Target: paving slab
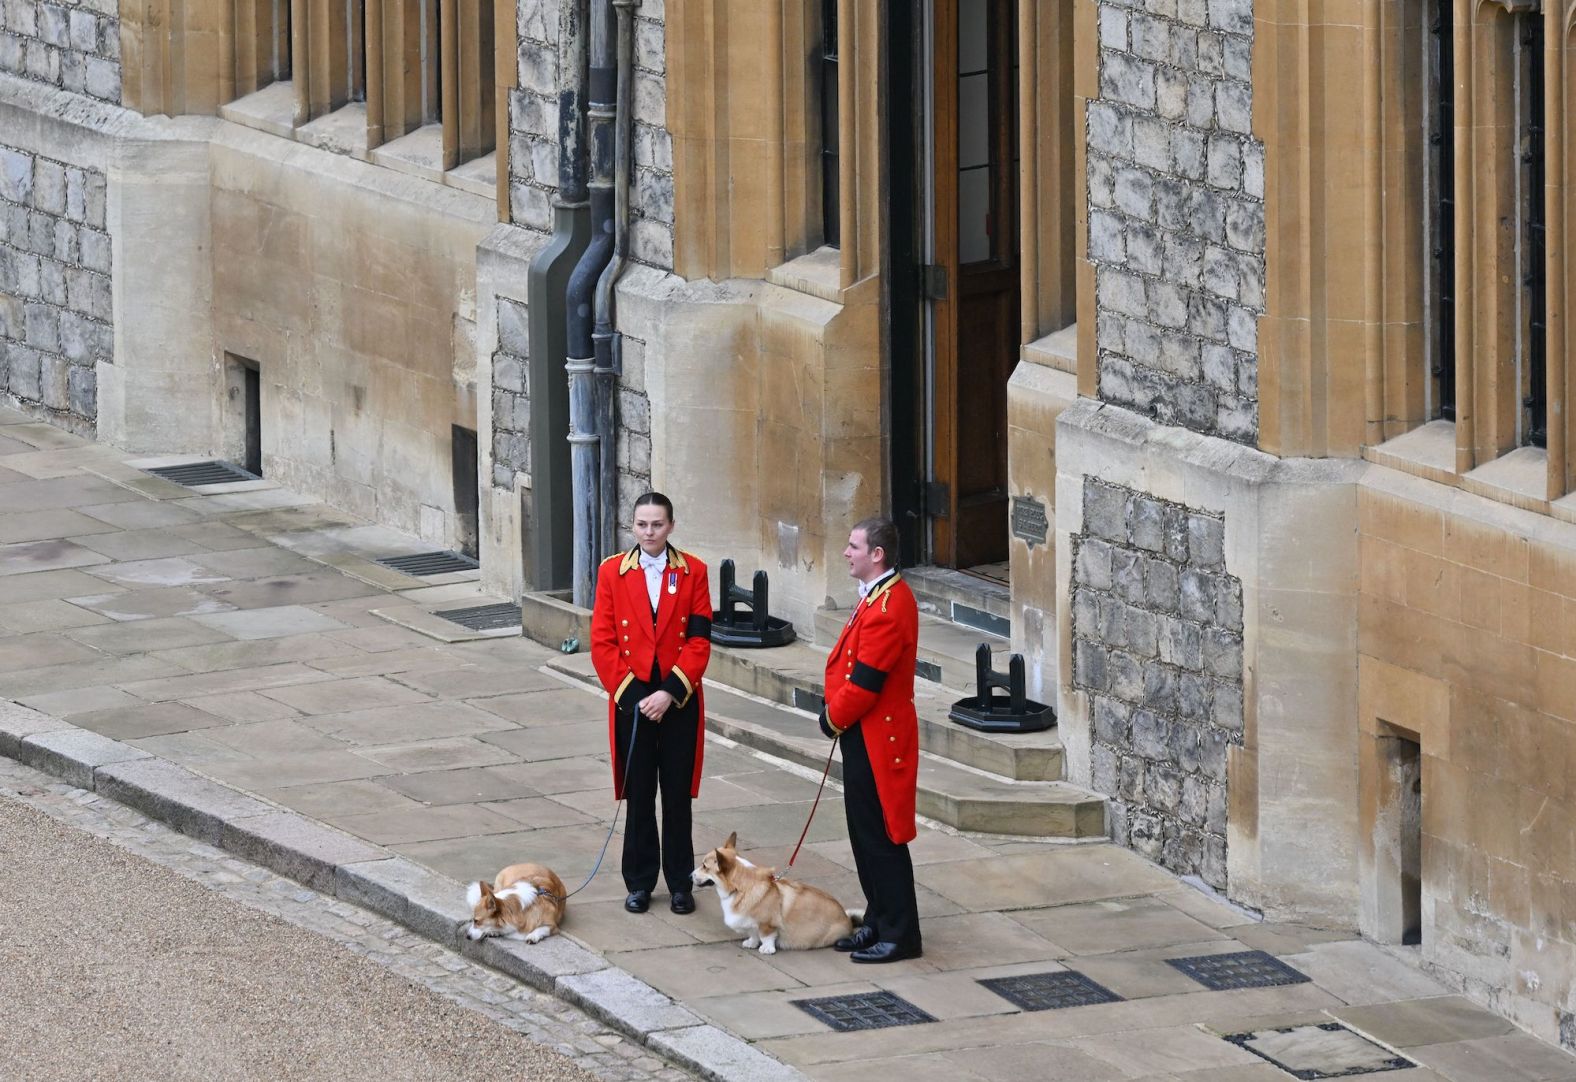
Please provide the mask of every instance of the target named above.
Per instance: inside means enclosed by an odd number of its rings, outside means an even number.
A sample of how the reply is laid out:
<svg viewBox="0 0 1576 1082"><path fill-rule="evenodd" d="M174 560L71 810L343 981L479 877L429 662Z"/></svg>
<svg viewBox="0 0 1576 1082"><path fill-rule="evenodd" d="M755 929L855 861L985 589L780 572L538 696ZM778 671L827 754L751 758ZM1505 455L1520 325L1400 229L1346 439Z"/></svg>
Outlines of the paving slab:
<svg viewBox="0 0 1576 1082"><path fill-rule="evenodd" d="M60 600L47 599L12 604L0 605L0 629L12 634L26 634L39 631L54 631L110 623L110 618Z"/></svg>
<svg viewBox="0 0 1576 1082"><path fill-rule="evenodd" d="M508 722L462 703L454 702L416 702L408 705L308 716L303 723L336 738L357 745L375 745L432 738L470 736L512 727Z"/></svg>
<svg viewBox="0 0 1576 1082"><path fill-rule="evenodd" d="M230 640L228 636L187 617L164 617L126 622L112 621L70 631L68 637L95 650L112 655L142 654L162 650L172 650Z"/></svg>
<svg viewBox="0 0 1576 1082"><path fill-rule="evenodd" d="M518 761L517 757L500 747L467 737L456 737L413 743L372 746L361 749L360 754L366 758L400 772L416 769L451 769L493 766Z"/></svg>
<svg viewBox="0 0 1576 1082"><path fill-rule="evenodd" d="M73 729L61 731L43 731L21 737L14 746L14 757L28 765L60 777L69 783L85 789L92 789L94 771L99 767L130 760L148 758L146 752L82 729Z"/></svg>
<svg viewBox="0 0 1576 1082"><path fill-rule="evenodd" d="M189 705L230 722L239 723L251 723L300 717L300 712L287 705L253 691L214 694L199 696L184 701Z"/></svg>
<svg viewBox="0 0 1576 1082"><path fill-rule="evenodd" d="M73 724L114 739L124 740L200 730L226 725L223 720L186 705L168 702L118 707L76 715L72 719Z"/></svg>
<svg viewBox="0 0 1576 1082"><path fill-rule="evenodd" d="M1505 1082L1569 1082L1576 1077L1572 1056L1523 1033L1511 1033L1500 1036L1409 1047L1406 1051L1407 1056L1449 1079L1491 1078Z"/></svg>
<svg viewBox="0 0 1576 1082"><path fill-rule="evenodd" d="M74 539L81 535L115 531L115 527L75 510L67 509L46 510L14 513L0 517L0 545L51 539Z"/></svg>
<svg viewBox="0 0 1576 1082"><path fill-rule="evenodd" d="M247 641L316 633L323 633L347 629L349 625L303 605L287 605L269 608L255 608L205 615L193 618L198 622L232 638Z"/></svg>
<svg viewBox="0 0 1576 1082"><path fill-rule="evenodd" d="M1362 1006L1342 1007L1331 1012L1336 1019L1381 1042L1400 1049L1472 1039L1502 1036L1513 1031L1515 1026L1507 1020L1489 1013L1462 996L1442 996Z"/></svg>
<svg viewBox="0 0 1576 1082"><path fill-rule="evenodd" d="M252 862L266 866L321 892L333 893L336 869L341 865L384 859L384 851L290 812L270 812L256 816L227 819L223 825L220 842L221 846Z"/></svg>
<svg viewBox="0 0 1576 1082"><path fill-rule="evenodd" d="M225 822L232 819L253 818L268 814L273 810L262 801L202 777L177 765L160 759L146 758L115 763L100 767L95 776L95 788L101 795L135 808L187 834L214 845L220 844Z"/></svg>
<svg viewBox="0 0 1576 1082"><path fill-rule="evenodd" d="M131 589L99 578L91 590L82 591L80 595L67 598L72 603L116 620L135 621L155 617L200 615L228 611L235 607L190 587L155 587Z"/></svg>

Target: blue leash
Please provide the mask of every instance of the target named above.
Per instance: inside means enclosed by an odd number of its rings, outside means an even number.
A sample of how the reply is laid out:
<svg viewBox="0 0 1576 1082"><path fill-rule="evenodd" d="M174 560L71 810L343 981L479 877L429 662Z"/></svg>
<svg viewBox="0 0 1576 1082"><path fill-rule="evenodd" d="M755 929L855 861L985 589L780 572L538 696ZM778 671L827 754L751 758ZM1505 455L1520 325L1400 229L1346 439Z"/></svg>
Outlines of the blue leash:
<svg viewBox="0 0 1576 1082"><path fill-rule="evenodd" d="M615 812L594 867L581 885L566 894L562 900L564 901L588 887L601 867L616 827L623 800L615 801ZM635 749L639 722L641 716L637 707L634 714L624 775L626 790L628 783L633 755Z"/></svg>

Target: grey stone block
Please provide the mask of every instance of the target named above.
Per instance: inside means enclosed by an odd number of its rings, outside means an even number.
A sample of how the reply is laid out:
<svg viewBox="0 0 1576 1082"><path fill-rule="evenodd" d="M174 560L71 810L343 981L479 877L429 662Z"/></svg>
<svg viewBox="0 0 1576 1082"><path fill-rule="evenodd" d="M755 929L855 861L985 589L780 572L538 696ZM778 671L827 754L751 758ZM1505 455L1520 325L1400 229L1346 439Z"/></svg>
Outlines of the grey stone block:
<svg viewBox="0 0 1576 1082"><path fill-rule="evenodd" d="M1242 152L1240 143L1234 138L1226 136L1216 136L1208 140L1206 178L1209 184L1220 189L1236 190L1242 186Z"/></svg>
<svg viewBox="0 0 1576 1082"><path fill-rule="evenodd" d="M277 812L226 821L221 834L221 846L243 858L268 867L319 892L332 893L336 868L340 865L381 859L388 854L381 849L292 813Z"/></svg>
<svg viewBox="0 0 1576 1082"><path fill-rule="evenodd" d="M1187 111L1187 98L1189 83L1187 76L1177 68L1163 67L1156 72L1156 114L1165 121L1179 122L1185 119Z"/></svg>
<svg viewBox="0 0 1576 1082"><path fill-rule="evenodd" d="M1123 549L1113 550L1112 564L1113 572L1113 586L1118 596L1125 602L1136 605L1143 605L1146 599L1145 568L1144 558L1136 552Z"/></svg>
<svg viewBox="0 0 1576 1082"><path fill-rule="evenodd" d="M0 753L11 759L21 759L20 744L24 739L42 734L56 732L77 732L76 728L61 720L10 701L0 699Z"/></svg>
<svg viewBox="0 0 1576 1082"><path fill-rule="evenodd" d="M1126 261L1127 253L1122 217L1102 210L1095 210L1089 214L1089 257L1095 261L1119 264Z"/></svg>
<svg viewBox="0 0 1576 1082"><path fill-rule="evenodd" d="M1158 652L1161 660L1182 669L1197 671L1202 667L1202 630L1198 625L1179 619L1166 619L1165 625L1158 637Z"/></svg>
<svg viewBox="0 0 1576 1082"><path fill-rule="evenodd" d="M1123 317L1114 313L1102 312L1097 316L1096 331L1096 342L1097 350L1112 352L1124 352L1126 348L1126 328L1128 321Z"/></svg>
<svg viewBox="0 0 1576 1082"><path fill-rule="evenodd" d="M1217 580L1206 571L1190 568L1182 571L1179 577L1179 608L1184 619L1202 624L1213 622L1215 616Z"/></svg>
<svg viewBox="0 0 1576 1082"><path fill-rule="evenodd" d="M75 415L91 420L96 420L96 392L96 371L93 367L72 366L68 374L68 408Z"/></svg>
<svg viewBox="0 0 1576 1082"><path fill-rule="evenodd" d="M333 894L341 899L375 911L425 937L452 948L458 946L463 926L470 920L471 910L465 901L465 885L399 857L339 865L334 872Z"/></svg>
<svg viewBox="0 0 1576 1082"><path fill-rule="evenodd" d="M1213 835L1206 838L1205 842L1203 862L1199 873L1204 882L1215 889L1225 891L1227 884L1226 843L1224 837Z"/></svg>
<svg viewBox="0 0 1576 1082"><path fill-rule="evenodd" d="M1243 690L1240 684L1222 681L1216 683L1213 694L1210 720L1214 725L1231 734L1240 734L1244 727L1244 713Z"/></svg>
<svg viewBox="0 0 1576 1082"><path fill-rule="evenodd" d="M648 1045L704 1078L718 1082L797 1082L807 1077L800 1072L774 1059L742 1040L712 1025L699 1025L662 1031L652 1035Z"/></svg>
<svg viewBox="0 0 1576 1082"><path fill-rule="evenodd" d="M591 950L561 935L555 935L537 944L495 937L474 941L462 936L460 941L463 954L542 992L553 993L560 978L596 972L608 968L607 962Z"/></svg>
<svg viewBox="0 0 1576 1082"><path fill-rule="evenodd" d="M1108 652L1096 643L1086 639L1079 639L1074 641L1074 681L1076 686L1093 690L1106 690L1109 685L1109 665Z"/></svg>
<svg viewBox="0 0 1576 1082"><path fill-rule="evenodd" d="M525 303L506 297L498 297L497 302L497 313L499 349L520 359L529 358L529 309Z"/></svg>
<svg viewBox="0 0 1576 1082"><path fill-rule="evenodd" d="M24 334L26 342L30 347L44 352L55 353L60 351L59 310L50 305L41 303L32 303L24 306Z"/></svg>
<svg viewBox="0 0 1576 1082"><path fill-rule="evenodd" d="M1242 671L1242 641L1240 635L1220 628L1205 628L1203 635L1203 659L1206 670L1218 676L1229 678L1241 677Z"/></svg>
<svg viewBox="0 0 1576 1082"><path fill-rule="evenodd" d="M1129 267L1142 273L1159 276L1163 270L1162 240L1159 231L1149 223L1134 221L1127 230L1127 260Z"/></svg>
<svg viewBox="0 0 1576 1082"><path fill-rule="evenodd" d="M1173 816L1178 815L1182 799L1181 795L1183 775L1174 767L1166 763L1152 763L1146 769L1146 790L1151 807Z"/></svg>
<svg viewBox="0 0 1576 1082"><path fill-rule="evenodd" d="M1171 733L1170 760L1186 773L1198 773L1203 767L1204 752L1200 740L1201 730L1196 726L1183 723L1172 725Z"/></svg>
<svg viewBox="0 0 1576 1082"><path fill-rule="evenodd" d="M1122 53L1108 52L1101 56L1099 81L1101 97L1123 103L1145 111L1153 111L1155 104L1155 65Z"/></svg>
<svg viewBox="0 0 1576 1082"><path fill-rule="evenodd" d="M1105 696L1095 696L1093 703L1093 727L1095 740L1113 745L1124 746L1129 743L1128 729L1132 714L1131 706Z"/></svg>
<svg viewBox="0 0 1576 1082"><path fill-rule="evenodd" d="M1208 0L1208 17L1210 26L1232 34L1249 35L1253 34L1253 16L1251 0Z"/></svg>
<svg viewBox="0 0 1576 1082"><path fill-rule="evenodd" d="M1135 811L1130 820L1130 846L1136 851L1152 860L1159 860L1164 840L1164 827L1160 817L1149 812Z"/></svg>
<svg viewBox="0 0 1576 1082"><path fill-rule="evenodd" d="M20 398L37 403L40 397L40 377L41 355L29 348L13 344L8 351L9 372L8 379L9 390Z"/></svg>
<svg viewBox="0 0 1576 1082"><path fill-rule="evenodd" d="M1099 602L1098 638L1105 645L1115 647L1124 647L1128 645L1127 634L1128 613L1134 611L1120 600L1109 597L1102 597Z"/></svg>
<svg viewBox="0 0 1576 1082"><path fill-rule="evenodd" d="M1118 783L1118 755L1108 743L1095 742L1091 749L1091 785L1097 791L1104 794L1115 794ZM1113 816L1113 840L1117 840L1115 836L1115 825Z"/></svg>
<svg viewBox="0 0 1576 1082"><path fill-rule="evenodd" d="M1153 613L1137 608L1129 608L1126 630L1126 644L1131 651L1143 658L1154 658L1158 651L1158 630L1159 618Z"/></svg>
<svg viewBox="0 0 1576 1082"><path fill-rule="evenodd" d="M1154 217L1154 178L1148 171L1134 167L1122 167L1116 173L1114 186L1116 205L1125 213L1143 221L1152 221Z"/></svg>
<svg viewBox="0 0 1576 1082"><path fill-rule="evenodd" d="M94 789L94 771L100 767L131 760L150 758L149 753L90 731L74 728L43 732L23 737L18 744L15 757L26 764L56 775L70 784L89 790Z"/></svg>
<svg viewBox="0 0 1576 1082"><path fill-rule="evenodd" d="M0 197L14 204L30 204L33 188L33 156L8 147L0 146Z"/></svg>
<svg viewBox="0 0 1576 1082"><path fill-rule="evenodd" d="M1227 770L1227 748L1229 743L1225 734L1213 729L1206 729L1199 732L1200 763L1198 769L1212 780L1225 783Z"/></svg>
<svg viewBox="0 0 1576 1082"><path fill-rule="evenodd" d="M1177 712L1183 719L1205 723L1210 717L1213 682L1206 676L1191 672L1182 672L1178 679Z"/></svg>
<svg viewBox="0 0 1576 1082"><path fill-rule="evenodd" d="M1090 205L1096 207L1111 207L1115 205L1114 190L1114 165L1112 160L1094 152L1091 145L1088 164L1087 179Z"/></svg>
<svg viewBox="0 0 1576 1082"><path fill-rule="evenodd" d="M1124 10L1107 5L1101 5L1099 9L1098 32L1100 48L1118 51L1126 51L1128 47L1128 38L1129 16Z"/></svg>
<svg viewBox="0 0 1576 1082"><path fill-rule="evenodd" d="M56 354L45 353L40 357L39 401L52 410L64 411L69 407L68 374L71 366L65 358Z"/></svg>
<svg viewBox="0 0 1576 1082"><path fill-rule="evenodd" d="M1107 542L1092 537L1081 540L1078 544L1075 562L1075 575L1077 583L1099 590L1109 590L1112 585L1112 548ZM1086 504L1085 514L1087 522L1088 509Z"/></svg>
<svg viewBox="0 0 1576 1082"><path fill-rule="evenodd" d="M558 994L619 1031L643 1039L652 1032L699 1025L702 1021L691 1012L639 979L618 969L608 968L594 972L562 977L557 980L555 990Z"/></svg>
<svg viewBox="0 0 1576 1082"><path fill-rule="evenodd" d="M1075 587L1072 592L1072 607L1073 633L1075 637L1090 637L1099 633L1099 607L1098 594L1087 588Z"/></svg>
<svg viewBox="0 0 1576 1082"><path fill-rule="evenodd" d="M1145 15L1135 15L1131 17L1130 28L1133 53L1139 57L1160 64L1170 63L1172 59L1172 40L1171 29L1165 21Z"/></svg>
<svg viewBox="0 0 1576 1082"><path fill-rule="evenodd" d="M1204 568L1216 568L1224 565L1224 523L1222 517L1200 514L1190 514L1188 524L1190 562Z"/></svg>
<svg viewBox="0 0 1576 1082"><path fill-rule="evenodd" d="M75 9L69 12L69 40L71 48L77 51L90 53L97 50L99 41L97 21L92 12L81 9Z"/></svg>
<svg viewBox="0 0 1576 1082"><path fill-rule="evenodd" d="M1157 661L1144 665L1141 697L1141 701L1146 708L1163 713L1175 713L1177 708L1178 680L1177 670Z"/></svg>
<svg viewBox="0 0 1576 1082"><path fill-rule="evenodd" d="M1141 660L1128 653L1120 650L1111 650L1109 657L1109 664L1111 675L1110 689L1112 694L1126 701L1135 703L1142 701L1144 689L1144 670Z"/></svg>
<svg viewBox="0 0 1576 1082"><path fill-rule="evenodd" d="M1149 561L1145 569L1145 602L1152 610L1163 613L1175 613L1179 603L1179 581L1178 572L1175 566L1164 560Z"/></svg>
<svg viewBox="0 0 1576 1082"><path fill-rule="evenodd" d="M1127 529L1130 542L1139 548L1151 552L1160 552L1163 548L1163 508L1160 502L1150 497L1140 495L1129 499L1127 506Z"/></svg>
<svg viewBox="0 0 1576 1082"><path fill-rule="evenodd" d="M195 774L176 764L154 757L109 764L98 769L94 786L100 794L166 823L180 832L210 844L219 845L224 822L229 819L251 817L270 813L274 809L260 800Z"/></svg>
<svg viewBox="0 0 1576 1082"><path fill-rule="evenodd" d="M60 47L69 45L69 23L66 9L58 5L50 3L41 3L37 5L36 22L39 39L47 44Z"/></svg>
<svg viewBox="0 0 1576 1082"><path fill-rule="evenodd" d="M106 221L107 193L106 179L103 173L95 171L85 171L84 182L85 223L95 229L104 230ZM116 68L117 90L116 100L118 100L118 68ZM90 87L93 65L90 61Z"/></svg>
<svg viewBox="0 0 1576 1082"><path fill-rule="evenodd" d="M1085 479L1083 517L1085 531L1093 536L1120 544L1126 542L1127 496L1122 489Z"/></svg>
<svg viewBox="0 0 1576 1082"><path fill-rule="evenodd" d="M78 243L81 261L88 269L109 275L111 269L111 240L108 234L94 230L84 228L77 231Z"/></svg>

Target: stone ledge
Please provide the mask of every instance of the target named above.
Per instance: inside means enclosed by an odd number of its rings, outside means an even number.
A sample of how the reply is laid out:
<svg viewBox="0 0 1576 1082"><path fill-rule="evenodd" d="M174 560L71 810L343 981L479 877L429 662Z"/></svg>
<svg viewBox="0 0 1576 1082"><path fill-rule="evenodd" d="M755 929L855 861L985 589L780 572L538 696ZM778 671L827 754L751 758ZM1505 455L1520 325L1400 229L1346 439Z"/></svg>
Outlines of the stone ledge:
<svg viewBox="0 0 1576 1082"><path fill-rule="evenodd" d="M287 876L319 892L368 909L525 984L573 1004L681 1066L717 1082L788 1082L803 1075L703 1020L678 1003L571 938L558 934L536 945L500 938L471 941L460 934L469 914L460 884L374 846L124 744L6 700L0 700L0 753L136 809L178 830Z"/></svg>
<svg viewBox="0 0 1576 1082"><path fill-rule="evenodd" d="M225 823L231 819L257 817L274 811L270 805L161 759L143 758L103 766L96 772L94 789L102 795L140 811L167 824L180 832L216 846L220 844Z"/></svg>
<svg viewBox="0 0 1576 1082"><path fill-rule="evenodd" d="M26 764L56 775L69 783L88 790L95 789L94 773L99 767L127 761L152 758L147 753L89 731L75 728L65 728L26 737L20 741L14 757Z"/></svg>

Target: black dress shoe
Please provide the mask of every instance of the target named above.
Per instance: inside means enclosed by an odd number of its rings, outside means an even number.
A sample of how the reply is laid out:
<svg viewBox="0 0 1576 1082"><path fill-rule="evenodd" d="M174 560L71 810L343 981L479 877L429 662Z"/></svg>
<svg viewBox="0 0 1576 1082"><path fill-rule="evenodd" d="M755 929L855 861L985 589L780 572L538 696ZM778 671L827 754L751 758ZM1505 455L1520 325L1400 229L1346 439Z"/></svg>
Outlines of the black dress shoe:
<svg viewBox="0 0 1576 1082"><path fill-rule="evenodd" d="M877 934L874 928L866 924L855 929L851 935L837 939L833 945L835 951L846 953L862 950L877 944Z"/></svg>
<svg viewBox="0 0 1576 1082"><path fill-rule="evenodd" d="M647 890L636 890L629 893L624 904L626 911L633 913L643 913L648 910L652 893Z"/></svg>
<svg viewBox="0 0 1576 1082"><path fill-rule="evenodd" d="M879 964L921 957L922 948L917 944L904 945L893 942L878 942L868 948L854 951L851 955L851 960L856 963Z"/></svg>
<svg viewBox="0 0 1576 1082"><path fill-rule="evenodd" d="M686 914L693 913L696 907L693 895L687 891L675 891L671 893L670 904L671 911L676 914Z"/></svg>

